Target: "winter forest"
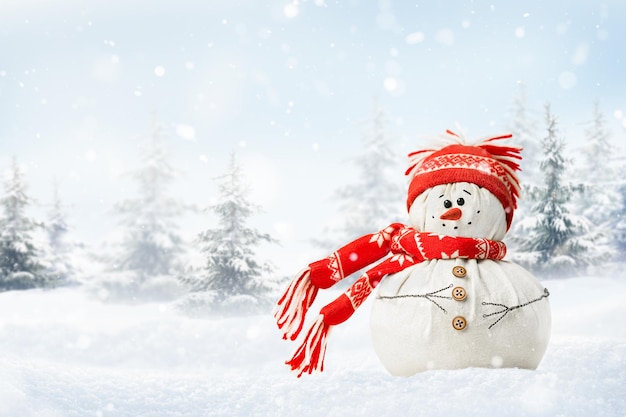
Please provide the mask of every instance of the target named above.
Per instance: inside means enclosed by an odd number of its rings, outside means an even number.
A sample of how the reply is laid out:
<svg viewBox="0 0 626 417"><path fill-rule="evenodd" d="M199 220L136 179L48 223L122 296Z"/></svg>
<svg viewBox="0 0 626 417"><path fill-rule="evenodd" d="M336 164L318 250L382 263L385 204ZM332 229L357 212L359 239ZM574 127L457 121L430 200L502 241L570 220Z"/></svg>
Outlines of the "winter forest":
<svg viewBox="0 0 626 417"><path fill-rule="evenodd" d="M626 37L626 9L619 1L590 1L570 6L470 1L452 9L438 2L346 1L197 2L93 5L79 0L9 1L0 6L0 152L0 371L0 416L424 415L621 416L626 412L626 336L619 319L626 311L624 264L626 245L626 113L621 48ZM431 370L406 379L388 376L371 349L368 300L351 321L333 332L323 374L296 378L284 364L297 346L280 338L272 313L279 296L298 271L351 241L396 222L407 224L407 154L423 147L448 128L471 139L512 132L511 145L522 147L521 196L506 237L507 259L527 269L550 290L553 336L538 370L508 369ZM319 307L345 290L344 282L315 301Z"/></svg>
<svg viewBox="0 0 626 417"><path fill-rule="evenodd" d="M93 247L73 239L67 207L60 197L58 186L54 187L46 218L40 219L28 216L36 199L28 194L27 180L15 156L5 174L4 184L1 255L2 291L86 285L103 298L134 300L178 300L181 309L199 314L266 312L276 296L277 285L286 280L257 252L261 244L278 244L278 239L253 227L254 216L262 209L249 198L250 189L235 152L231 153L227 171L212 179L219 185L213 203L203 208L196 208L167 194L181 170L170 163L165 145L163 125L155 122L152 132L142 145L139 165L124 176L136 186L134 197L116 203L111 211L121 227L120 241ZM626 248L626 176L624 170L626 158L612 142L605 117L596 101L587 123L583 124L585 141L580 149L568 153L565 138L559 130L558 118L547 103L543 110L543 120L534 120L530 115L539 113L528 108L522 93L512 100L509 128L524 150L522 174L525 198L509 236L513 249L512 259L544 279L581 276L620 263ZM319 235L311 238L311 245L321 247L329 254L344 243L383 227L387 223L402 220L403 183L390 175L400 163L394 152L384 110L377 102L361 134L361 153L353 159L353 169L358 173L356 182L343 184L331 193L339 214ZM180 233L180 218L192 209L215 219L216 227L198 231L194 239L186 241ZM573 153L582 156L577 164L569 157ZM90 264L89 272L80 269L83 264ZM93 265L100 265L97 273L92 272Z"/></svg>

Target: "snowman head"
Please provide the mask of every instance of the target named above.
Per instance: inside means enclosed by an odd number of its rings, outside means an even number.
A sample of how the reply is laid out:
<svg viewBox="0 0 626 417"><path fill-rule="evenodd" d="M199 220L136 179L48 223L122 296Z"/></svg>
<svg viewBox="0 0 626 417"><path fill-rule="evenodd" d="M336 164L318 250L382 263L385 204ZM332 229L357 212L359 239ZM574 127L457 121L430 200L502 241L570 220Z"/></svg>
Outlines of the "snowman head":
<svg viewBox="0 0 626 417"><path fill-rule="evenodd" d="M498 145L495 141L512 137L508 135L489 138L476 144L466 144L464 138L448 130L442 139L452 143L437 149L430 149L418 151L409 155L412 164L407 171L410 181L407 203L411 225L418 230L456 236L479 237L501 240L510 226L520 189L516 173L519 169L520 152L521 148Z"/></svg>
<svg viewBox="0 0 626 417"><path fill-rule="evenodd" d="M409 210L409 217L411 225L417 230L452 236L459 236L502 240L507 230L506 214L500 201L487 189L468 182L459 182L437 185L428 189L415 198Z"/></svg>

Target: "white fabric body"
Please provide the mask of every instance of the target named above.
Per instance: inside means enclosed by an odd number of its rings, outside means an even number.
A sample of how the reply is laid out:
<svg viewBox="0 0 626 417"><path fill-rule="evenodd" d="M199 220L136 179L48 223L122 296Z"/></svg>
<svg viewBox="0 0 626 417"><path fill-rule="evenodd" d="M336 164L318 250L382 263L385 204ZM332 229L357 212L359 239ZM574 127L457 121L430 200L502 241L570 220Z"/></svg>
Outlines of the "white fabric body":
<svg viewBox="0 0 626 417"><path fill-rule="evenodd" d="M512 308L543 296L543 287L536 278L518 265L506 261L453 259L427 261L385 278L379 285L371 316L371 332L374 349L383 364L391 374L406 376L430 369L450 369L470 367L516 367L533 369L537 367L545 352L550 335L551 325L550 307L546 297L528 305L487 317L483 315L507 310L502 306L482 305L483 302L500 304ZM458 286L464 288L467 294L465 300L457 301L451 297L452 289ZM452 324L453 318L463 316L468 323L464 330L456 330ZM451 271L456 264L465 267L467 274L465 278L456 278ZM419 297L383 299L379 296L420 295Z"/></svg>
<svg viewBox="0 0 626 417"><path fill-rule="evenodd" d="M432 369L452 369L470 367L514 367L536 369L545 352L551 333L551 317L548 299L540 282L530 273L516 264L506 261L462 259L442 259L426 261L384 278L378 287L371 314L371 334L374 348L382 363L392 375L406 376ZM417 197L410 210L411 224L418 230L450 235L477 237L499 240L506 234L506 221L503 207L489 191L468 183L456 183L433 187ZM442 221L439 216L450 208L444 206L444 200L449 200L464 213L459 219ZM465 329L459 330L453 326L454 317L462 317L466 323ZM460 286L466 294L463 300L453 298L453 290ZM466 272L464 278L453 275L454 266L462 266ZM462 205L455 204L461 196L464 200Z"/></svg>

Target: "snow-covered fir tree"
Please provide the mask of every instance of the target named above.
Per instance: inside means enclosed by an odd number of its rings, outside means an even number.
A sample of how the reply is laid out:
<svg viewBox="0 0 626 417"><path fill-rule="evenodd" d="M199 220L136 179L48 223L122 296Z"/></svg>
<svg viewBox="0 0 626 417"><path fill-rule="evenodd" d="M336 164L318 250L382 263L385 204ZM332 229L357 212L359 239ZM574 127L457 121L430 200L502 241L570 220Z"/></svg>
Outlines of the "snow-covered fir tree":
<svg viewBox="0 0 626 417"><path fill-rule="evenodd" d="M39 224L27 215L27 210L33 201L27 194L22 171L14 156L10 170L6 175L4 182L5 195L0 199L2 210L2 217L0 217L0 291L28 289L47 286L51 283L44 274L44 268L40 261L40 250L33 239L33 235Z"/></svg>
<svg viewBox="0 0 626 417"><path fill-rule="evenodd" d="M523 148L522 154L524 159L520 162L521 170L519 174L522 186L529 186L536 183L538 177L541 152L540 136L538 133L537 122L533 116L533 112L529 109L524 84L520 82L518 95L514 97L511 110L511 118L508 128L513 135L516 145Z"/></svg>
<svg viewBox="0 0 626 417"><path fill-rule="evenodd" d="M198 245L203 258L203 264L199 269L189 271L180 279L189 289L190 293L181 303L183 308L193 314L221 313L230 314L245 314L268 308L274 300L271 296L273 278L269 278L273 268L270 264L259 259L256 253L258 246L264 242L275 242L271 235L260 232L248 224L252 216L260 212L260 207L249 200L249 189L246 185L239 163L234 152L231 156L228 173L217 178L219 192L218 201L207 209L217 216L217 227L208 229L198 235Z"/></svg>
<svg viewBox="0 0 626 417"><path fill-rule="evenodd" d="M582 149L583 161L583 167L579 171L581 180L585 185L583 198L579 199L576 208L578 213L590 220L595 230L601 232L600 240L603 244L615 246L617 227L619 215L624 209L618 188L621 181L615 165L616 148L611 145L606 120L600 109L599 103L595 101L592 121L585 131L585 143Z"/></svg>
<svg viewBox="0 0 626 417"><path fill-rule="evenodd" d="M356 182L342 186L333 192L333 200L338 202L340 214L333 223L327 226L322 234L326 239L317 239L315 243L327 250L331 251L348 242L361 236L383 228L393 222L401 222L406 220L405 192L402 186L404 165L399 161L397 153L392 150L393 139L388 130L387 116L379 103L375 101L371 116L366 122L361 138L361 152L351 160L358 174Z"/></svg>
<svg viewBox="0 0 626 417"><path fill-rule="evenodd" d="M622 157L619 161L620 162L619 177L620 178L617 189L620 203L622 208L621 212L617 213L616 217L614 220L614 231L613 235L616 248L617 261L623 263L626 258L626 157Z"/></svg>
<svg viewBox="0 0 626 417"><path fill-rule="evenodd" d="M518 95L514 97L510 112L510 118L507 129L512 133L516 145L523 148L522 153L523 158L520 163L521 171L518 173L522 192L515 215L514 224L517 224L518 220L526 217L531 209L531 200L525 197L531 188L536 185L540 178L539 171L541 151L541 141L538 133L537 124L532 111L528 108L526 93L524 84L520 82ZM509 238L513 248L515 246L520 228L514 227L509 231Z"/></svg>
<svg viewBox="0 0 626 417"><path fill-rule="evenodd" d="M150 296L149 292L158 292L156 281L176 282L176 277L182 268L178 258L184 251L184 243L179 231L178 220L185 207L178 199L168 196L168 189L177 177L177 171L170 163L164 144L164 127L155 121L151 136L142 149L142 162L139 168L129 173L136 185L136 196L119 202L114 209L123 233L119 252L115 257L113 269L121 273L121 278L124 282L118 282L116 290L123 291L133 296Z"/></svg>
<svg viewBox="0 0 626 417"><path fill-rule="evenodd" d="M47 234L47 241L45 266L46 275L55 282L55 285L64 285L70 283L73 279L75 269L70 259L70 253L72 249L72 243L67 241L67 237L69 230L65 208L59 194L58 183L55 182L53 186L53 198L45 226Z"/></svg>
<svg viewBox="0 0 626 417"><path fill-rule="evenodd" d="M606 252L597 243L598 233L592 229L588 219L571 213L572 199L579 196L583 186L573 184L567 181L568 170L571 166L571 160L565 157L564 142L558 135L557 119L546 105L546 135L542 142L544 157L540 165L543 181L542 185L531 188L528 196L532 203L531 213L515 226L520 229L514 238L518 242L517 253L510 257L541 277L573 276L586 272L588 266L601 262Z"/></svg>

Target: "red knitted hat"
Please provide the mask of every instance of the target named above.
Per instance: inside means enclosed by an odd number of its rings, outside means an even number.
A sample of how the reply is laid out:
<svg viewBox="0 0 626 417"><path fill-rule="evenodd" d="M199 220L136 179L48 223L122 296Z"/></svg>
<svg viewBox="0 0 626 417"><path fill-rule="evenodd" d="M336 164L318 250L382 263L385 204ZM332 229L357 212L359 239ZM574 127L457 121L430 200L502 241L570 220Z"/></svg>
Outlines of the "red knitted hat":
<svg viewBox="0 0 626 417"><path fill-rule="evenodd" d="M445 137L448 141L452 139L455 143L439 149L427 149L414 152L408 155L411 160L411 165L406 173L410 178L407 203L408 210L417 196L428 189L437 185L460 182L469 182L485 188L491 192L501 203L506 213L507 229L510 227L514 210L517 206L516 201L519 196L520 190L519 183L516 172L520 170L519 164L521 148L517 147L503 146L492 142L512 138L511 134L488 138L476 144L470 145L462 143L463 138L448 130Z"/></svg>

